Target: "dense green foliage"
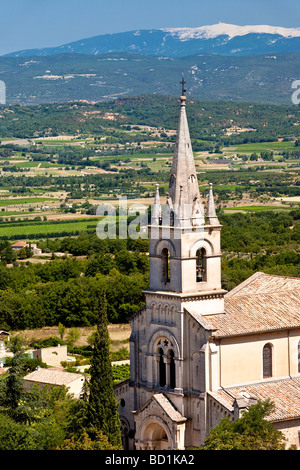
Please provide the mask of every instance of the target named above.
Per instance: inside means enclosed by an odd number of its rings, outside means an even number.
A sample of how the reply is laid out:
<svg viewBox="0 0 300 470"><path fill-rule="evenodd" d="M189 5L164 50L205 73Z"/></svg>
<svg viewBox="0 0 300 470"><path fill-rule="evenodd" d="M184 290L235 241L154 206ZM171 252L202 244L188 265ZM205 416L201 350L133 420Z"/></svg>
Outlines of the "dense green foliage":
<svg viewBox="0 0 300 470"><path fill-rule="evenodd" d="M2 327L13 329L35 328L50 325L56 325L60 322L67 326L94 325L96 321L96 305L99 292L104 288L107 293L109 322L126 322L128 317L142 306L143 302L142 290L147 286L148 278L148 256L144 253L127 251L127 240L100 240L95 236L84 236L51 242L77 255L88 254L87 259L68 258L64 259L57 259L45 264L37 264L21 265L12 269L8 268L4 264L0 265L0 320ZM6 247L2 248L6 254Z"/></svg>
<svg viewBox="0 0 300 470"><path fill-rule="evenodd" d="M109 239L101 240L94 234L81 234L77 238L70 237L45 241L40 243L41 247L54 251L67 252L75 257L56 258L44 264L16 264L12 267L7 267L8 257L7 241L0 244L0 254L2 261L0 265L0 328L15 330L57 325L61 323L68 327L95 325L97 316L97 299L104 288L106 292L108 321L118 323L126 323L129 317L145 304L142 291L148 286L149 264L146 252L148 248L148 240L131 240ZM278 211L225 214L218 214L223 226L221 240L223 253L222 268L223 288L231 289L257 271L263 271L267 273L300 277L300 255L299 251L300 233L300 210Z"/></svg>
<svg viewBox="0 0 300 470"><path fill-rule="evenodd" d="M276 53L275 61L269 54L224 57L216 54L199 54L182 57L158 57L126 52L95 55L91 54L62 54L36 57L1 57L1 77L9 86L7 92L7 102L12 103L63 103L75 100L86 100L92 102L106 100L110 97L123 97L129 94L171 94L176 97L180 92L179 81L183 72L194 99L199 98L213 101L220 100L283 103L291 103L291 90L290 77L298 77L299 52ZM71 126L72 122L66 121L66 126ZM55 123L49 120L49 128ZM51 69L51 73L44 72Z"/></svg>
<svg viewBox="0 0 300 470"><path fill-rule="evenodd" d="M112 368L113 379L115 384L122 382L130 378L130 364L122 364L120 365L114 365Z"/></svg>
<svg viewBox="0 0 300 470"><path fill-rule="evenodd" d="M4 189L9 189L13 192L19 193L24 192L32 193L35 188L45 188L59 191L66 190L71 198L84 198L92 195L89 189L90 185L94 185L93 197L98 198L100 203L100 197L107 193L118 194L126 194L128 198L133 198L145 192L146 188L141 183L145 181L153 182L153 188L158 176L157 172L152 171L148 168L143 168L139 170L129 169L122 169L117 173L106 173L94 175L94 174L82 176L69 176L65 177L57 176L46 176L42 175L29 178L25 175L19 176L10 175L1 177L0 187ZM159 180L166 183L170 176L165 172L159 175ZM112 194L110 198L115 198Z"/></svg>
<svg viewBox="0 0 300 470"><path fill-rule="evenodd" d="M243 412L241 417L232 422L226 417L221 420L220 424L211 430L209 435L205 441L204 450L285 450L285 439L283 433L275 429L272 423L267 420L268 417L274 409L274 405L269 399L263 402L258 400L257 404L250 406L248 410Z"/></svg>
<svg viewBox="0 0 300 470"><path fill-rule="evenodd" d="M289 212L263 212L242 214L222 215L220 219L223 225L222 236L222 249L224 253L222 264L222 277L223 287L229 290L256 272L261 271L271 274L300 277L300 255L299 248L300 234L299 211L291 211Z"/></svg>
<svg viewBox="0 0 300 470"><path fill-rule="evenodd" d="M25 391L23 387L23 376L28 373L28 360L23 350L12 345L12 349L15 353L7 373L1 376L0 381L0 450L105 450L120 449L120 445L112 445L105 434L99 430L88 433L89 428L88 415L89 404L87 400L87 386L85 382L81 399L75 399L67 393L66 387L42 387L34 386L29 390ZM119 427L117 426L115 432L119 434ZM17 339L18 335L11 339Z"/></svg>
<svg viewBox="0 0 300 470"><path fill-rule="evenodd" d="M73 135L90 134L100 137L109 135L116 144L140 141L136 134L131 136L126 130L128 125L132 126L141 125L154 126L159 128L176 129L178 118L178 103L174 97L153 94L131 97L124 97L120 99L91 104L80 102L31 106L1 106L2 116L0 130L0 137L11 137L30 138L51 135ZM299 120L299 108L292 105L278 105L250 103L239 103L228 101L201 101L194 99L188 105L189 126L192 139L202 139L207 142L218 141L221 136L227 145L235 143L260 142L274 141L279 137L289 137L300 134L295 125ZM89 157L93 154L87 149L74 148L67 146L60 149L59 156L62 162L68 161L68 154L73 154L76 162ZM227 136L226 129L234 126L256 130ZM30 150L36 155L36 160L41 160L41 150L36 146ZM107 120L105 116L105 112L116 113L113 121ZM146 130L141 136L140 140L148 139ZM45 152L53 156L53 145ZM28 150L27 146L23 149L18 149L22 151ZM166 141L170 142L170 138L166 136ZM13 112L14 119L10 119Z"/></svg>

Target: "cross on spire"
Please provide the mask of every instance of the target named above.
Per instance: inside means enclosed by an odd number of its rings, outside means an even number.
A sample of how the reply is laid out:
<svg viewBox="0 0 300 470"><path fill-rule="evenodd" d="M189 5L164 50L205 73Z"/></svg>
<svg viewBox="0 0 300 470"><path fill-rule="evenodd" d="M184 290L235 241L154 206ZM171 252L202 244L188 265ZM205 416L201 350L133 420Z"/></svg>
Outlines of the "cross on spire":
<svg viewBox="0 0 300 470"><path fill-rule="evenodd" d="M182 75L182 79L180 83L182 84L182 96L184 96L186 91L185 87L184 87L186 83L184 79L183 73Z"/></svg>

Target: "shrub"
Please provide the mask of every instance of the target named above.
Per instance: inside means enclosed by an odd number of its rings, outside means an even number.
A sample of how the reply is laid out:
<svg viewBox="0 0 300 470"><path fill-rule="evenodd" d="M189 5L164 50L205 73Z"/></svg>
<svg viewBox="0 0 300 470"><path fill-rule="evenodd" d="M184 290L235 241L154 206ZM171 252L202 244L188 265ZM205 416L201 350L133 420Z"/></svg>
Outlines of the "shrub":
<svg viewBox="0 0 300 470"><path fill-rule="evenodd" d="M33 343L31 343L31 347L32 347L35 349L37 349L49 347L54 347L60 345L66 345L67 343L55 336L51 336L51 337L44 339L38 340Z"/></svg>

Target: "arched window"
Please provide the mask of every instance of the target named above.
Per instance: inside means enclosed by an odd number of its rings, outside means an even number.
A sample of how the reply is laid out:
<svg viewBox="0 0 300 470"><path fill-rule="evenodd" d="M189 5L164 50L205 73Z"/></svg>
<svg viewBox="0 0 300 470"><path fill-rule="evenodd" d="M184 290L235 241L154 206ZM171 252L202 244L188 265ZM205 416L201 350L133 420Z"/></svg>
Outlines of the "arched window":
<svg viewBox="0 0 300 470"><path fill-rule="evenodd" d="M163 248L161 255L162 259L162 282L166 283L170 281L170 257L169 252L167 248Z"/></svg>
<svg viewBox="0 0 300 470"><path fill-rule="evenodd" d="M170 388L172 389L176 388L176 380L175 369L174 352L173 350L170 350Z"/></svg>
<svg viewBox="0 0 300 470"><path fill-rule="evenodd" d="M204 282L207 280L206 275L206 252L204 248L202 248L197 250L196 255L196 282Z"/></svg>
<svg viewBox="0 0 300 470"><path fill-rule="evenodd" d="M163 354L164 356L163 350L161 347L159 350L159 383L160 387L164 387L166 384L166 365L164 361Z"/></svg>
<svg viewBox="0 0 300 470"><path fill-rule="evenodd" d="M157 387L163 388L169 390L174 390L178 386L178 382L177 363L176 358L178 355L178 345L175 344L172 335L160 335L160 331L154 334L157 339L153 338L153 349L151 348L153 352L153 365L155 364L153 372L153 381Z"/></svg>
<svg viewBox="0 0 300 470"><path fill-rule="evenodd" d="M266 344L263 349L263 378L273 377L272 376L272 345L270 344Z"/></svg>

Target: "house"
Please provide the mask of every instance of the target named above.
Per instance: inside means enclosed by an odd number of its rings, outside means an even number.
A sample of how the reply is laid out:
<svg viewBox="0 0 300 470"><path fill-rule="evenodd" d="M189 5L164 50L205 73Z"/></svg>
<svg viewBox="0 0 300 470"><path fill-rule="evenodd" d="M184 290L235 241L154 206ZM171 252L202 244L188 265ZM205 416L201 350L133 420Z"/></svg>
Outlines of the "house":
<svg viewBox="0 0 300 470"><path fill-rule="evenodd" d="M30 248L34 255L38 255L42 254L42 250L38 248L37 249L37 244L33 244L21 241L22 242L18 242L11 245L11 248L16 251L18 251L22 249L23 248Z"/></svg>
<svg viewBox="0 0 300 470"><path fill-rule="evenodd" d="M294 445L300 449L300 279L270 275L258 272L229 292L221 288L221 225L216 214L212 186L210 185L207 206L205 211L200 196L186 113L186 98L183 92L180 101L180 113L166 205L161 205L158 184L152 209L149 227L149 287L144 291L145 306L131 317L130 356L130 380L116 385L115 391L120 404L119 411L125 449L149 450L184 449L201 447L211 430L224 417L234 421L255 402L269 398L274 402L275 410L268 418L287 437L287 446Z"/></svg>
<svg viewBox="0 0 300 470"><path fill-rule="evenodd" d="M53 347L43 348L36 350L33 351L32 355L34 359L40 358L42 362L46 363L46 364L54 367L58 367L60 366L62 361L67 361L67 345L61 345Z"/></svg>
<svg viewBox="0 0 300 470"><path fill-rule="evenodd" d="M19 241L21 242L17 242L11 245L12 250L16 250L17 251L27 247L27 243L25 242Z"/></svg>
<svg viewBox="0 0 300 470"><path fill-rule="evenodd" d="M81 394L85 379L84 375L75 373L66 372L59 370L55 369L37 368L36 370L28 374L23 378L24 389L29 391L32 386L37 384L42 388L46 386L50 387L52 386L56 387L63 386L67 387L68 393L72 394L75 398L79 398Z"/></svg>
<svg viewBox="0 0 300 470"><path fill-rule="evenodd" d="M42 249L37 248L37 244L31 244L29 245L31 249L31 250L33 253L33 255L38 255L42 254Z"/></svg>

